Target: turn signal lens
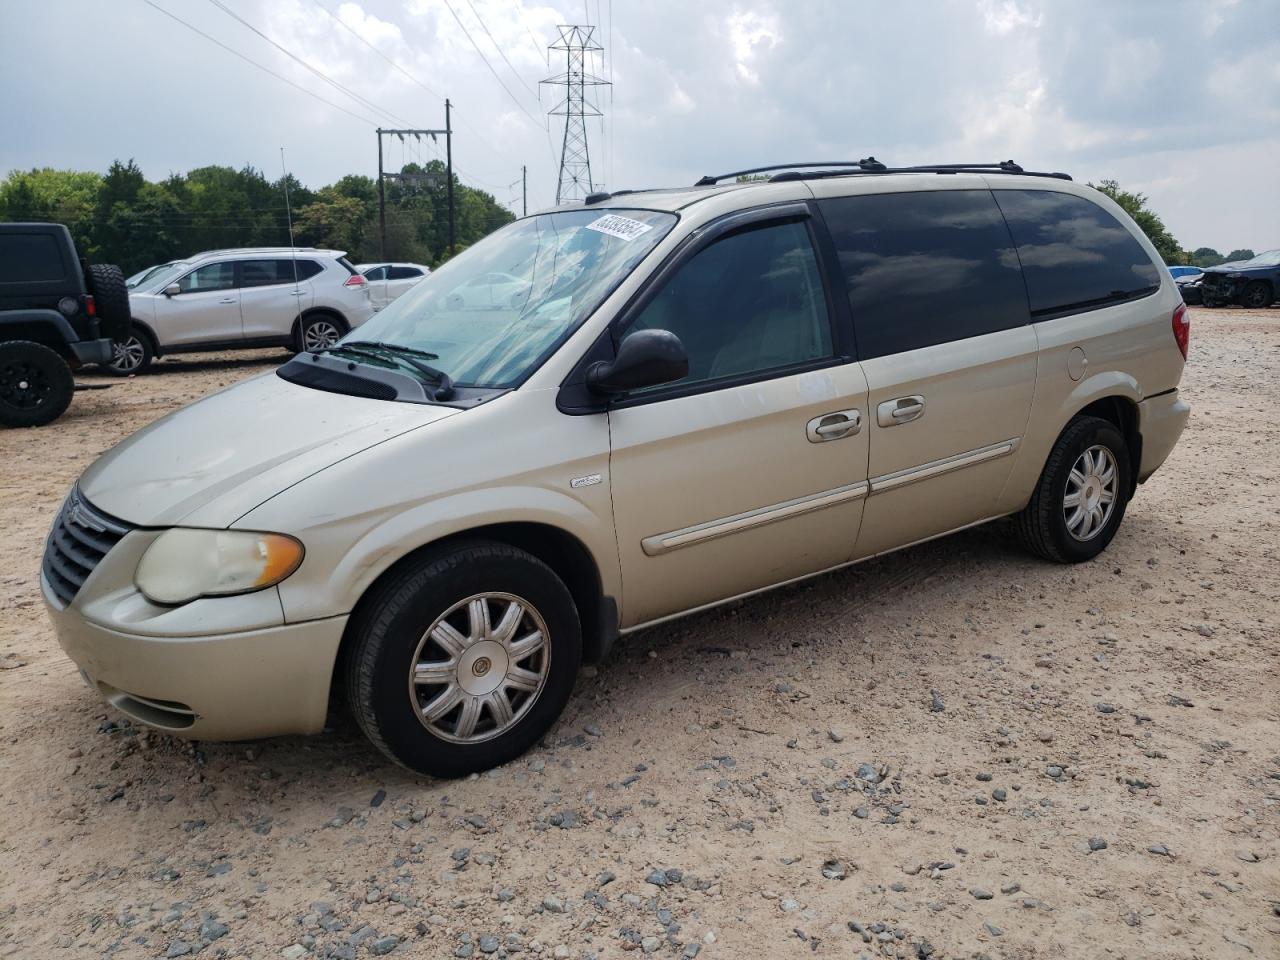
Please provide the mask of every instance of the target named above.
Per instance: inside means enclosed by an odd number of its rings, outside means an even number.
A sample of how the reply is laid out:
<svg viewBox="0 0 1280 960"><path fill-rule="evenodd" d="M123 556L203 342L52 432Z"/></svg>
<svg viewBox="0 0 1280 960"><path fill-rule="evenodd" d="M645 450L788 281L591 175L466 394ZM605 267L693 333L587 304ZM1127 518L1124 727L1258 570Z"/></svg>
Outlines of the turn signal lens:
<svg viewBox="0 0 1280 960"><path fill-rule="evenodd" d="M223 596L253 592L275 585L290 576L302 562L304 551L298 540L281 534L175 528L162 533L145 552L136 571L135 584L146 597L156 603L176 605L202 597Z"/></svg>

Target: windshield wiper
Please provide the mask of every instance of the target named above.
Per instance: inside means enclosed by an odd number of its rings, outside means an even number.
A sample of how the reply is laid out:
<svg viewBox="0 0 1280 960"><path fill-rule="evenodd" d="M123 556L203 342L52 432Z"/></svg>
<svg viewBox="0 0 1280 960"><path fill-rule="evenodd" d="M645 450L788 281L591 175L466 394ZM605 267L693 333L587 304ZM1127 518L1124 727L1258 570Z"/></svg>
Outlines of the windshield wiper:
<svg viewBox="0 0 1280 960"><path fill-rule="evenodd" d="M419 373L425 384L435 384L434 389L427 392L431 398L438 401L449 399L453 393L453 380L445 373L406 354L420 355L435 359L437 355L409 348L372 341L356 341L348 343L339 343L329 348L327 352L344 352L355 356L373 360L379 363L387 363L387 358L364 348L371 347L381 349L393 355L396 360L409 366Z"/></svg>
<svg viewBox="0 0 1280 960"><path fill-rule="evenodd" d="M379 341L368 341L358 340L348 342L342 345L360 348L366 348L373 347L400 354L408 354L428 360L440 359L438 354L407 346Z"/></svg>

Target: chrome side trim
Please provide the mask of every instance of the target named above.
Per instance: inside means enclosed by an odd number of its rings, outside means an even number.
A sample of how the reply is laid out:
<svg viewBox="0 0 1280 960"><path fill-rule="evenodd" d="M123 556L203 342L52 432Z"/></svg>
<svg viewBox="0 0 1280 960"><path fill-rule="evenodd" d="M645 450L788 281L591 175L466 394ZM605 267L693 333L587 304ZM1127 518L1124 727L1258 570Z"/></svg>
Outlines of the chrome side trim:
<svg viewBox="0 0 1280 960"><path fill-rule="evenodd" d="M892 489L1011 454L1018 448L1020 441L1017 437L984 447L873 478L869 481L871 494Z"/></svg>
<svg viewBox="0 0 1280 960"><path fill-rule="evenodd" d="M868 494L868 483L858 482L823 492L669 532L648 537L641 541L643 552L649 556L656 556L684 547L860 498Z"/></svg>
<svg viewBox="0 0 1280 960"><path fill-rule="evenodd" d="M632 626L620 628L619 636L625 636L641 630L660 625L761 594L828 574L890 554L990 522L1008 514L996 514L899 546L891 547L877 553L854 559L819 570L694 607L656 618Z"/></svg>

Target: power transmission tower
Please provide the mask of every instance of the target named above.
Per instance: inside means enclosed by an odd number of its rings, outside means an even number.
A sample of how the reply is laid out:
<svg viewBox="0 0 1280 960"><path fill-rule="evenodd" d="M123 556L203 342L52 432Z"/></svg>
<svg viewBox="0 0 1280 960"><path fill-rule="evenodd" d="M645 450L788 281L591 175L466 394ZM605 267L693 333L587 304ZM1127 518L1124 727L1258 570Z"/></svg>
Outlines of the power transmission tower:
<svg viewBox="0 0 1280 960"><path fill-rule="evenodd" d="M546 79L542 83L565 87L565 95L548 114L565 117L561 160L556 195L557 204L570 200L583 198L594 191L585 118L604 116L596 105L587 98L587 87L606 86L610 83L588 72L588 55L602 52L602 47L593 41L595 28L591 26L559 25L559 42L550 45L549 50L564 52L566 62L566 72Z"/></svg>

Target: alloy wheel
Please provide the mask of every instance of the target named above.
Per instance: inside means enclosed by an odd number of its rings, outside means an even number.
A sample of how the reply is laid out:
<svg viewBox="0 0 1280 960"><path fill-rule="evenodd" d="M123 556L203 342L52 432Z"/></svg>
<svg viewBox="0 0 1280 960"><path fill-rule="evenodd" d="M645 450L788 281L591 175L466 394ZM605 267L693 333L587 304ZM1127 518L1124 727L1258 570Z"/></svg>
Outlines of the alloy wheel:
<svg viewBox="0 0 1280 960"><path fill-rule="evenodd" d="M307 323L303 332L304 348L308 351L324 350L333 346L341 337L341 333L334 323L324 320L314 320Z"/></svg>
<svg viewBox="0 0 1280 960"><path fill-rule="evenodd" d="M124 373L129 373L138 369L142 364L145 358L145 347L136 335L131 335L122 343L113 341L112 348L112 359L110 365L114 370Z"/></svg>
<svg viewBox="0 0 1280 960"><path fill-rule="evenodd" d="M17 410L34 410L42 405L52 390L52 386L44 370L37 365L24 361L17 361L0 366L0 399Z"/></svg>

